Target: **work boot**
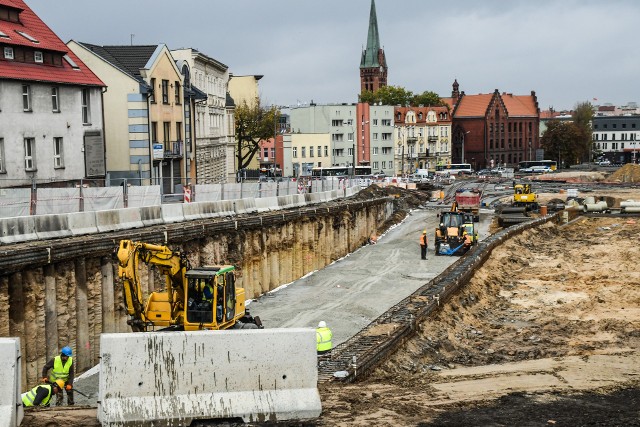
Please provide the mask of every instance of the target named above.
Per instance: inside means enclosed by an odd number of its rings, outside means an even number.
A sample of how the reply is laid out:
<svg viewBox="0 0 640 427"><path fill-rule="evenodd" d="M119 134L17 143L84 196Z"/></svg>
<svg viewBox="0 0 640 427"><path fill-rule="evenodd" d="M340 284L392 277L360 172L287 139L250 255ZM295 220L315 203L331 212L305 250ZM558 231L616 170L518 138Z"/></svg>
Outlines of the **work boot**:
<svg viewBox="0 0 640 427"><path fill-rule="evenodd" d="M56 396L56 406L62 406L63 404L63 392L59 392Z"/></svg>
<svg viewBox="0 0 640 427"><path fill-rule="evenodd" d="M67 390L67 403L69 406L73 406L74 404L74 397L73 390L69 390L68 392Z"/></svg>

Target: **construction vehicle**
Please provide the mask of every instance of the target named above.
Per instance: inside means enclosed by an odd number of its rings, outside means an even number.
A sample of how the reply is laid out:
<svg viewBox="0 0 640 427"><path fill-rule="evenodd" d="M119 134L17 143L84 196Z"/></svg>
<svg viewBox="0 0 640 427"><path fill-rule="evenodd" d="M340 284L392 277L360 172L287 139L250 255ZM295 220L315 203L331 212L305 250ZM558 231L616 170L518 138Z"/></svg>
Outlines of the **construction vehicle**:
<svg viewBox="0 0 640 427"><path fill-rule="evenodd" d="M477 242L477 234L475 230L474 218L473 214L459 211L456 204L455 200L452 205L451 210L442 212L438 214L439 224L435 231L435 255L461 255L467 252L473 244L474 240Z"/></svg>
<svg viewBox="0 0 640 427"><path fill-rule="evenodd" d="M134 332L144 332L160 330L183 330L187 331L238 328L254 329L263 327L259 318L251 316L245 306L245 290L236 286L234 266L226 265L192 268L185 254L160 245L122 240L119 245L117 255L119 263L119 276L123 281L125 301L129 318L127 322ZM138 271L140 262L156 267L165 278L165 290L151 292L146 302L143 302L143 293Z"/></svg>
<svg viewBox="0 0 640 427"><path fill-rule="evenodd" d="M514 184L514 193L512 205L514 207L524 207L528 211L538 211L538 202L536 193L532 192L531 188L531 184Z"/></svg>
<svg viewBox="0 0 640 427"><path fill-rule="evenodd" d="M458 189L455 194L455 202L459 211L465 212L469 213L473 215L473 221L478 222L480 219L479 214L481 199L481 190L474 188L472 189Z"/></svg>

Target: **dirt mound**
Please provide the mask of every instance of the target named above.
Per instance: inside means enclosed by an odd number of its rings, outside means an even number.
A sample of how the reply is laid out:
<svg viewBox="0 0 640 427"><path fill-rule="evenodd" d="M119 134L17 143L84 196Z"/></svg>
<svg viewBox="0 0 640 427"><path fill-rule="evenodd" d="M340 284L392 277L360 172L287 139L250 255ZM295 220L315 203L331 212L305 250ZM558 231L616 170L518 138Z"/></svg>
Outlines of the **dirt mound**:
<svg viewBox="0 0 640 427"><path fill-rule="evenodd" d="M608 177L606 180L607 182L626 183L633 183L640 182L640 165L634 164L626 164Z"/></svg>

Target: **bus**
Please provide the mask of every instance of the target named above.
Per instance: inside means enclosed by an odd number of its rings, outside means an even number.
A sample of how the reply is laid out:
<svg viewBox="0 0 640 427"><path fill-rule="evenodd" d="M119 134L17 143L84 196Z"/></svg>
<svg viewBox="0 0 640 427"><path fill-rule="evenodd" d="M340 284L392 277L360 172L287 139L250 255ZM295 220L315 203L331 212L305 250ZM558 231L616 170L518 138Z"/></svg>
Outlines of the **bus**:
<svg viewBox="0 0 640 427"><path fill-rule="evenodd" d="M333 167L317 167L312 169L312 177L325 177L329 176L342 177L347 177L351 176L353 167L343 166L335 166ZM371 166L356 166L354 175L357 177L370 177L372 174L372 170Z"/></svg>
<svg viewBox="0 0 640 427"><path fill-rule="evenodd" d="M547 168L553 171L557 170L557 162L552 160L532 160L528 161L523 161L519 162L518 167L519 172L524 170L526 171L530 171L534 168L539 169L543 168Z"/></svg>
<svg viewBox="0 0 640 427"><path fill-rule="evenodd" d="M458 164L436 165L436 174L442 175L448 173L449 175L470 174L474 173L472 169L471 164L466 163L462 163Z"/></svg>

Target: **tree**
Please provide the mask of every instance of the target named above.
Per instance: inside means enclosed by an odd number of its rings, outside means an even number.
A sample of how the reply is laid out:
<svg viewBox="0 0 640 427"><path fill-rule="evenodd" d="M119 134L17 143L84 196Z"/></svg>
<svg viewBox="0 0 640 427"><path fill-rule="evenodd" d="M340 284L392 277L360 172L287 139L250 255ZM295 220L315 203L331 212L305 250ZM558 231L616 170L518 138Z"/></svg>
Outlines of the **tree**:
<svg viewBox="0 0 640 427"><path fill-rule="evenodd" d="M586 158L588 162L592 161L591 155L592 139L592 135L591 122L593 118L595 110L590 102L586 101L577 104L572 113L572 119L577 131L580 142L578 145L576 154L578 154L580 159L584 162Z"/></svg>
<svg viewBox="0 0 640 427"><path fill-rule="evenodd" d="M364 91L360 96L360 102L365 102L371 104L383 103L381 105L419 106L417 105L432 106L442 106L446 105L435 92L430 91L426 91L421 94L416 95L402 87L394 86L383 86L374 92L368 91Z"/></svg>
<svg viewBox="0 0 640 427"><path fill-rule="evenodd" d="M250 163L260 148L260 141L275 137L276 122L280 112L276 106L264 107L260 104L260 100L258 97L255 103L251 106L244 102L236 108L235 115L235 121L237 170L245 169Z"/></svg>
<svg viewBox="0 0 640 427"><path fill-rule="evenodd" d="M563 162L571 164L579 162L580 156L579 156L581 140L580 133L575 123L556 120L554 119L547 122L547 128L541 138L541 145L545 152L545 157L549 159L555 159L560 167Z"/></svg>
<svg viewBox="0 0 640 427"><path fill-rule="evenodd" d="M444 101L443 102L437 93L430 91L426 91L418 95L414 95L411 101L411 105L416 106L420 105L429 106L448 106Z"/></svg>

